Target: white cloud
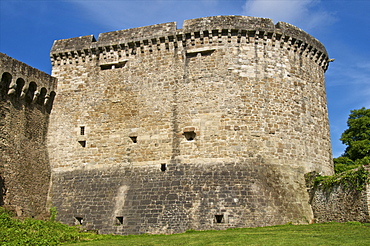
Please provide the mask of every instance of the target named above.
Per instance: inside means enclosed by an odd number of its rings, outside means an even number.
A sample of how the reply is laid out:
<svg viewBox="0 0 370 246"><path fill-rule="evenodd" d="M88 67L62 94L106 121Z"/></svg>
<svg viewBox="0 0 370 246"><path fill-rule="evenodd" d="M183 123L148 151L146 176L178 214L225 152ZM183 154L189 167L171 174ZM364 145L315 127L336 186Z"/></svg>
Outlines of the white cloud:
<svg viewBox="0 0 370 246"><path fill-rule="evenodd" d="M137 26L132 26L132 23L145 23L145 19L146 19L154 15L157 11L158 6L162 5L161 1L147 1L143 2L139 1L135 3L130 1L79 1L69 0L77 6L82 9L82 14L85 18L93 21L101 25L111 29L118 29L135 27Z"/></svg>
<svg viewBox="0 0 370 246"><path fill-rule="evenodd" d="M275 23L279 21L287 22L294 25L306 30L310 30L314 28L321 27L331 24L335 21L333 14L319 8L320 0L247 0L244 6L244 14L252 16L269 18L273 19Z"/></svg>
<svg viewBox="0 0 370 246"><path fill-rule="evenodd" d="M187 19L197 18L212 15L217 15L222 14L223 8L219 6L220 1L216 0L201 0L197 1L193 0L188 1L170 0L138 0L134 1L98 0L85 1L79 0L68 0L80 9L83 17L111 30L118 30L162 23L176 21L178 26L181 27L183 21ZM242 3L238 2L239 10ZM235 3L228 3L231 5Z"/></svg>

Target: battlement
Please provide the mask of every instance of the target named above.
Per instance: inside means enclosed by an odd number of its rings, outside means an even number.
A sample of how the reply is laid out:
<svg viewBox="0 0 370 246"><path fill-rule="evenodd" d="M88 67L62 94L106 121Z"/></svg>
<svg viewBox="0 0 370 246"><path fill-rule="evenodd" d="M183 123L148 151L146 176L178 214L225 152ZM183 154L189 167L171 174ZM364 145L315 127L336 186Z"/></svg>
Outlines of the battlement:
<svg viewBox="0 0 370 246"><path fill-rule="evenodd" d="M47 196L50 183L50 177L51 173L46 144L46 137L48 130L49 120L54 100L57 83L57 79L47 74L24 63L10 57L0 52L0 148L1 152L0 157L0 204L14 210L18 216L33 216L37 218L45 217Z"/></svg>
<svg viewBox="0 0 370 246"><path fill-rule="evenodd" d="M16 103L29 105L33 104L42 106L50 113L55 94L57 83L57 79L37 69L31 67L0 52L0 74L1 78L0 87L0 99L5 100L10 100Z"/></svg>
<svg viewBox="0 0 370 246"><path fill-rule="evenodd" d="M282 224L292 221L298 223L313 219L304 184L304 173L314 171L329 175L333 173L324 75L328 62L327 52L321 43L297 27L281 22L274 24L271 19L239 16L215 16L184 21L182 28L178 29L175 22L104 33L96 40L91 36L55 41L51 54L53 75L58 78L58 96L51 115L48 135L50 164L53 172L51 195L61 221L68 224L78 224L101 233L131 234L142 233L171 233L194 229L202 230Z"/></svg>
<svg viewBox="0 0 370 246"><path fill-rule="evenodd" d="M309 56L325 70L328 68L328 55L324 46L316 39L302 30L292 25L282 22L278 22L275 26L271 19L242 16L215 16L211 17L199 18L184 21L182 29L176 29L176 22L172 22L117 31L104 33L100 34L97 41L93 35L55 41L51 51L51 60L54 66L69 63L78 58L82 58L82 62L95 58L99 60L99 54L124 51L126 57L155 50L172 50L180 47L189 48L205 45L210 46L217 46L224 43L251 43L249 42L261 43L265 45L280 46L281 48L292 49L296 52Z"/></svg>

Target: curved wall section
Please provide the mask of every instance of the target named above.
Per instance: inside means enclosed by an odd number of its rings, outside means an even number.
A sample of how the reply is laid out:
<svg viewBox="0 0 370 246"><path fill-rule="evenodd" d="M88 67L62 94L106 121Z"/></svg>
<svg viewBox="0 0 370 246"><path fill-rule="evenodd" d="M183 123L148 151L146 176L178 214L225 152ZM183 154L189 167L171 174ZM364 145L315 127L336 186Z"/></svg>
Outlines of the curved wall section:
<svg viewBox="0 0 370 246"><path fill-rule="evenodd" d="M49 147L54 180L52 190L54 205L58 208L60 220L67 223L81 223L88 228L107 233L168 233L186 230L268 225L311 221L312 215L304 182L303 174L314 170L328 175L332 173L331 152L327 114L324 73L328 66L328 56L324 47L320 42L296 27L280 22L274 25L270 19L238 16L217 16L184 21L183 29L175 29L175 22L102 34L97 41L91 36L55 41L51 53L54 74L58 79L58 94L50 124Z"/></svg>

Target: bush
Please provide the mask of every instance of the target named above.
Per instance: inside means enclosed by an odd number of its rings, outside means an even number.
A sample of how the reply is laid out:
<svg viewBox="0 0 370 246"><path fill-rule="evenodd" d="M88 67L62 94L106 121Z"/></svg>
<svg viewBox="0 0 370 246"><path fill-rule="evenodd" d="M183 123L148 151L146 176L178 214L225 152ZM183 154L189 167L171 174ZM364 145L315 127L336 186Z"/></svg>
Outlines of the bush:
<svg viewBox="0 0 370 246"><path fill-rule="evenodd" d="M358 164L351 160L350 158L346 157L339 157L333 159L334 163L334 169L335 173L339 173L356 168L360 166L360 164Z"/></svg>

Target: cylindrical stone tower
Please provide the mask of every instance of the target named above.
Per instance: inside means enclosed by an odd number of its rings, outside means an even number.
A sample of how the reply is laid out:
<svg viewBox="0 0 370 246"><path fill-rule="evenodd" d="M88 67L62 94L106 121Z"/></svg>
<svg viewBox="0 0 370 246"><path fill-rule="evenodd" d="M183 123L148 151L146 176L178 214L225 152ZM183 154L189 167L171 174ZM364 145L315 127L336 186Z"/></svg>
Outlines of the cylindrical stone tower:
<svg viewBox="0 0 370 246"><path fill-rule="evenodd" d="M133 234L138 233L167 233L182 232L189 229L216 229L283 224L289 222L305 223L313 220L304 181L304 173L315 171L328 175L333 173L324 76L328 63L328 55L323 45L305 32L289 24L280 22L275 25L270 19L239 16L217 16L184 21L183 29L177 29L175 22L100 34L98 40L90 36L55 41L51 52L53 75L58 78L58 88L48 135L53 184L50 196L58 210L59 220L69 224L76 223L103 233Z"/></svg>

